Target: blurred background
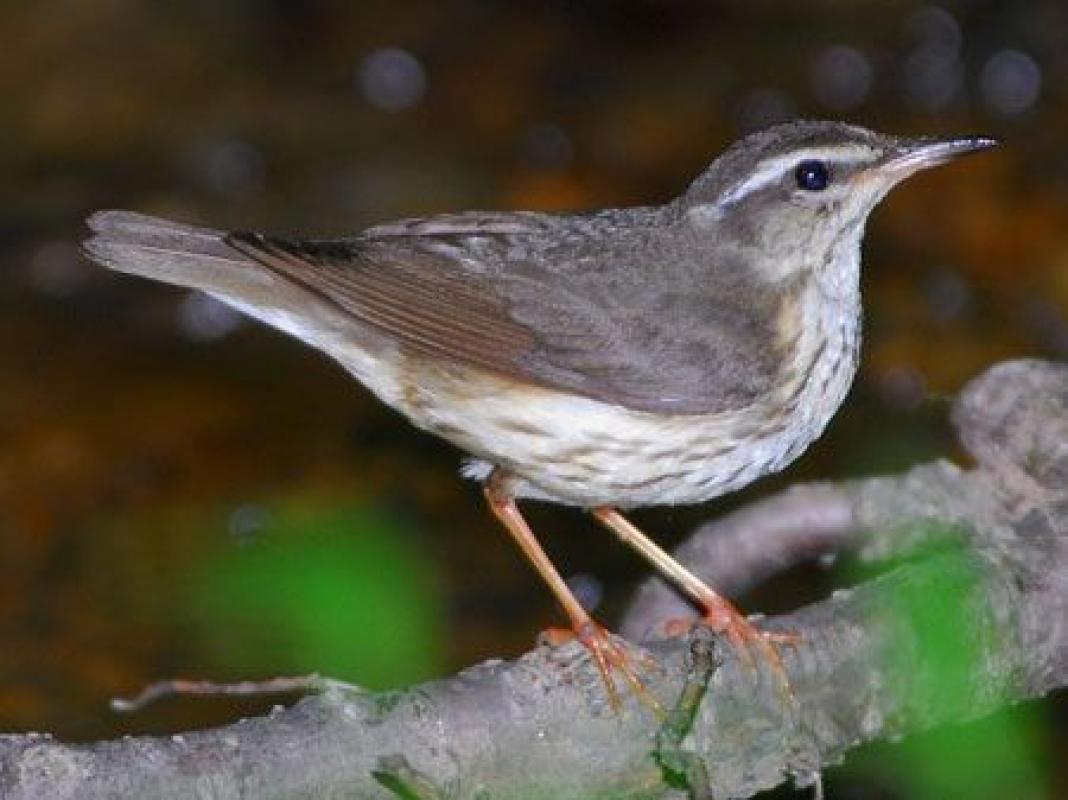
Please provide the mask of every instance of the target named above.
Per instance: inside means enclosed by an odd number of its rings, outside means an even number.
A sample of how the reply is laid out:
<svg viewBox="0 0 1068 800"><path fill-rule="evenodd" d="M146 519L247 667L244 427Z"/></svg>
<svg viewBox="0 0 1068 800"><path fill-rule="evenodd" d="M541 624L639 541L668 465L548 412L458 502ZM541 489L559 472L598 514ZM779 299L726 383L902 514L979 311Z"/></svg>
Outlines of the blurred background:
<svg viewBox="0 0 1068 800"><path fill-rule="evenodd" d="M891 195L873 216L865 246L866 335L859 381L825 437L787 473L702 508L641 512L636 519L670 546L702 520L799 480L878 474L956 451L944 414L962 382L997 360L1023 355L1068 358L1068 5L1061 0L720 1L628 0L389 2L201 0L173 3L126 0L5 0L0 6L0 655L0 730L48 730L72 740L198 727L261 711L272 702L174 699L127 718L110 714L106 700L167 676L239 680L315 671L374 687L400 686L529 648L538 629L561 622L549 594L482 507L478 488L457 478L458 451L407 426L323 357L198 295L109 273L79 257L84 217L95 208L122 207L220 227L332 235L393 218L473 208L567 209L662 202L677 192L723 147L750 130L796 116L838 118L903 134L991 133L1006 141L999 151L917 177ZM872 747L828 775L834 797L1063 797L1068 781L1054 766L1068 754L1068 712L1055 700L896 746ZM647 569L578 512L535 506L529 516L563 571L610 623ZM780 610L820 596L849 575L815 568L798 571L743 602L750 610Z"/></svg>

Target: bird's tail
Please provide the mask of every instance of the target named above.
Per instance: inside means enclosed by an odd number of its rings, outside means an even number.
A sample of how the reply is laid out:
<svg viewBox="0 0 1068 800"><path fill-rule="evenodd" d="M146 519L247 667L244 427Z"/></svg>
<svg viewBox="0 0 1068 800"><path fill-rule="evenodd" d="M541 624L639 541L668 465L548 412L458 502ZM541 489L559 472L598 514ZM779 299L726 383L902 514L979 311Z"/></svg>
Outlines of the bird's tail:
<svg viewBox="0 0 1068 800"><path fill-rule="evenodd" d="M114 270L146 277L172 284L201 290L211 293L249 299L260 290L267 289L275 280L263 266L243 255L225 242L226 232L192 226L122 210L105 210L94 213L87 222L92 234L83 245L85 253L93 260Z"/></svg>
<svg viewBox="0 0 1068 800"><path fill-rule="evenodd" d="M94 213L87 221L92 234L82 245L88 258L114 270L202 291L252 317L298 338L337 357L337 341L345 341L351 346L369 343L370 333L337 305L310 291L300 282L267 266L229 243L232 235L227 232L191 226L127 211L107 210Z"/></svg>

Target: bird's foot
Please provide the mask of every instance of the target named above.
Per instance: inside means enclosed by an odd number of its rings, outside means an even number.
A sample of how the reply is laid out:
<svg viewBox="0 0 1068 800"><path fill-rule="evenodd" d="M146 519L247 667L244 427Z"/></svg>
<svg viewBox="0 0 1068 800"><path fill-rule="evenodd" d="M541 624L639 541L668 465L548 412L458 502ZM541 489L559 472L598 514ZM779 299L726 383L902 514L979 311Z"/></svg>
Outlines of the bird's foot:
<svg viewBox="0 0 1068 800"><path fill-rule="evenodd" d="M661 669L659 664L650 656L643 652L635 653L624 639L610 632L591 618L572 628L551 628L542 632L542 639L555 648L576 639L586 648L604 684L610 705L617 714L621 711L621 704L615 681L616 672L622 677L635 697L661 720L664 716L664 709L639 676L639 669L646 671Z"/></svg>
<svg viewBox="0 0 1068 800"><path fill-rule="evenodd" d="M777 648L784 646L795 647L803 640L800 635L792 633L763 631L756 627L732 604L717 594L703 602L705 610L700 622L727 639L751 674L756 673L756 655L760 656L771 670L785 699L792 704L795 700L788 676ZM680 620L668 623L667 629L668 635L680 635L686 633L694 623Z"/></svg>

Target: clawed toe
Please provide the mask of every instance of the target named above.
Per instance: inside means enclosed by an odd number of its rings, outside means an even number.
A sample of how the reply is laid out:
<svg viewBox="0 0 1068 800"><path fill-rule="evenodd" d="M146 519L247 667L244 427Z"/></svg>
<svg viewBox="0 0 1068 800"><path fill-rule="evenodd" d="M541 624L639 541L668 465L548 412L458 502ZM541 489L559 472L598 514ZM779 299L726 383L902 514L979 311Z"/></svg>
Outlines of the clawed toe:
<svg viewBox="0 0 1068 800"><path fill-rule="evenodd" d="M644 652L635 653L630 650L625 640L613 634L591 619L573 629L549 629L542 634L544 638L551 646L559 646L572 639L577 639L588 651L601 677L611 706L617 714L621 711L621 703L614 677L615 672L622 677L635 697L658 717L663 718L664 709L639 676L635 666L647 671L659 668L659 664Z"/></svg>
<svg viewBox="0 0 1068 800"><path fill-rule="evenodd" d="M757 628L729 604L725 608L721 606L708 610L703 621L716 632L724 635L738 653L743 662L751 673L756 673L756 662L753 651L759 654L771 669L785 698L792 703L794 699L788 676L777 647L784 646L795 647L801 642L801 636L792 633L766 632Z"/></svg>

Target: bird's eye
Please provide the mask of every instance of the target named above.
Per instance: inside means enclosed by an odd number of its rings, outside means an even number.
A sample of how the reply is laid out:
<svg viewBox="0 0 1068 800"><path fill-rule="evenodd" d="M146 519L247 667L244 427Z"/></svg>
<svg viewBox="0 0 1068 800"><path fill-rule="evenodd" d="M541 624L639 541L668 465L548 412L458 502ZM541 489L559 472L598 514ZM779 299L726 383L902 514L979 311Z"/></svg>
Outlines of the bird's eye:
<svg viewBox="0 0 1068 800"><path fill-rule="evenodd" d="M807 191L821 191L827 188L830 181L830 172L825 162L817 160L805 160L800 163L795 171L795 177L798 187Z"/></svg>

